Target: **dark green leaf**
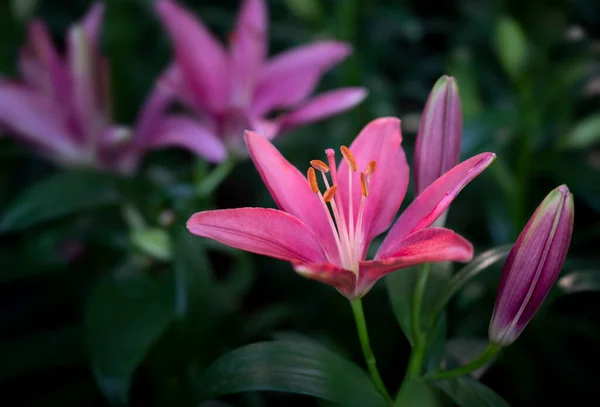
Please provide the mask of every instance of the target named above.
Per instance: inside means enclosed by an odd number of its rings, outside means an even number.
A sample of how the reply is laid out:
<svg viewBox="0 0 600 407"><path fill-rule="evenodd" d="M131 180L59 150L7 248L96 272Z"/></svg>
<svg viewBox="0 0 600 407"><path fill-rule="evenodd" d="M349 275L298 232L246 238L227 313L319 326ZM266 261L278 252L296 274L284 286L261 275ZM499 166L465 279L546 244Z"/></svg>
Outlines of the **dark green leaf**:
<svg viewBox="0 0 600 407"><path fill-rule="evenodd" d="M431 384L425 381L417 379L405 379L409 381L403 384L400 392L394 404L394 407L441 407L442 404L437 394L438 390Z"/></svg>
<svg viewBox="0 0 600 407"><path fill-rule="evenodd" d="M570 294L589 291L600 291L600 270L582 270L569 273L558 280L557 286L559 287L564 294Z"/></svg>
<svg viewBox="0 0 600 407"><path fill-rule="evenodd" d="M239 348L221 357L203 373L200 384L202 399L209 399L228 394L251 391L275 391L302 394L336 402L346 406L385 406L385 402L373 386L365 373L351 362L315 343L292 340L256 343Z"/></svg>
<svg viewBox="0 0 600 407"><path fill-rule="evenodd" d="M85 312L84 321L85 339L90 359L100 387L108 398L115 403L125 403L131 376L155 342L161 335L172 320L174 313L174 287L170 277L151 277L132 267L123 267L114 276L99 281L90 294Z"/></svg>
<svg viewBox="0 0 600 407"><path fill-rule="evenodd" d="M528 52L528 47L527 40L521 27L517 21L509 17L504 17L497 23L496 30L496 51L501 62L507 74L516 80L520 77L522 71L525 65Z"/></svg>
<svg viewBox="0 0 600 407"><path fill-rule="evenodd" d="M0 231L4 232L21 230L39 223L104 205L119 203L120 195L118 191L118 180L111 175L85 172L65 172L52 175L44 179L30 187L17 197L5 212L0 224Z"/></svg>
<svg viewBox="0 0 600 407"><path fill-rule="evenodd" d="M568 132L562 141L562 146L569 148L586 148L600 141L600 114L596 114L585 119L579 123L572 129Z"/></svg>
<svg viewBox="0 0 600 407"><path fill-rule="evenodd" d="M469 377L462 377L454 379L435 381L435 384L443 391L460 407L509 407L509 404L501 397L488 387Z"/></svg>

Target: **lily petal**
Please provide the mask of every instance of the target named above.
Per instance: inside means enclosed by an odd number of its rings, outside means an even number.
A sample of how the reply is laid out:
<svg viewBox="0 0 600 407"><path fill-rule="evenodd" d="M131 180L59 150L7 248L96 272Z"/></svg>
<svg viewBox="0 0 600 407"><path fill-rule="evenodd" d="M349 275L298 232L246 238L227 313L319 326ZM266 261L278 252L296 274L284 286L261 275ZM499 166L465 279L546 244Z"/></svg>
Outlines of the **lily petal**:
<svg viewBox="0 0 600 407"><path fill-rule="evenodd" d="M194 214L187 222L187 226L190 232L199 236L211 238L224 244L240 249L296 263L305 263L326 262L326 257L321 245L315 236L306 225L292 215L279 210L264 208L240 208L232 209L205 211Z"/></svg>
<svg viewBox="0 0 600 407"><path fill-rule="evenodd" d="M306 178L299 170L286 160L276 148L265 138L251 131L245 131L245 138L249 153L257 169L275 202L283 210L298 218L312 230L322 243L330 258L329 262L335 263L340 261L333 233L329 225L326 213L316 194L312 191Z"/></svg>
<svg viewBox="0 0 600 407"><path fill-rule="evenodd" d="M262 116L274 109L291 107L300 103L312 93L322 75L348 56L351 52L351 47L345 43L336 41L321 41L287 51L280 54L267 63L261 71L252 109L254 115Z"/></svg>
<svg viewBox="0 0 600 407"><path fill-rule="evenodd" d="M60 106L50 99L44 96L18 85L2 81L0 85L0 123L16 133L15 135L46 150L51 154L58 155L62 158L75 158L78 153L77 147L69 136L66 124L66 117Z"/></svg>
<svg viewBox="0 0 600 407"><path fill-rule="evenodd" d="M467 262L473 258L473 245L463 237L448 229L434 227L420 230L407 236L401 241L390 247L389 253L386 257L376 256L374 261L364 261L360 263L359 281L357 291L363 293L369 290L377 280L386 274L399 269L419 264L434 262L452 261Z"/></svg>
<svg viewBox="0 0 600 407"><path fill-rule="evenodd" d="M204 126L198 121L184 115L170 115L160 119L160 123L156 123L157 127L156 133L147 142L147 147L158 147L173 146L182 147L202 157L208 161L214 163L219 163L223 161L227 158L227 151L225 146L221 140L208 128Z"/></svg>
<svg viewBox="0 0 600 407"><path fill-rule="evenodd" d="M254 91L258 76L267 54L268 41L267 36L267 8L263 0L245 0L241 7L235 29L231 39L231 54L232 98L234 106L245 108L251 104Z"/></svg>
<svg viewBox="0 0 600 407"><path fill-rule="evenodd" d="M325 262L324 264L300 264L293 266L296 272L306 278L318 281L332 286L348 299L353 299L356 282L356 275L350 271Z"/></svg>
<svg viewBox="0 0 600 407"><path fill-rule="evenodd" d="M228 67L227 57L222 46L204 26L200 21L195 19L193 15L175 2L170 0L158 0L155 5L158 15L165 27L171 39L175 54L175 58L186 82L193 91L197 101L211 111L219 111L225 107L229 98L227 77Z"/></svg>
<svg viewBox="0 0 600 407"><path fill-rule="evenodd" d="M358 171L364 171L371 160L376 160L376 170L372 175L368 185L369 195L365 200L362 226L363 236L362 242L363 252L374 237L385 231L392 223L405 195L409 180L409 170L405 154L401 146L402 138L399 119L391 117L375 119L367 124L354 141L350 147L356 161ZM344 208L348 222L349 196L349 168L345 160L341 160L337 176L339 185L341 204ZM356 221L362 193L358 172L352 174L353 204L354 220Z"/></svg>
<svg viewBox="0 0 600 407"><path fill-rule="evenodd" d="M82 20L81 24L92 47L96 49L98 45L98 40L100 33L100 29L104 13L105 8L103 3L97 0L90 8Z"/></svg>
<svg viewBox="0 0 600 407"><path fill-rule="evenodd" d="M353 88L344 88L332 91L321 93L293 111L282 116L280 120L281 131L288 130L291 128L309 123L315 122L327 117L332 116L350 109L362 102L366 98L368 91L362 87L355 87Z"/></svg>
<svg viewBox="0 0 600 407"><path fill-rule="evenodd" d="M417 197L400 216L388 233L380 248L376 257L382 258L390 257L398 241L403 239L410 234L433 224L446 209L462 189L494 161L496 157L494 153L481 153L462 162L439 178Z"/></svg>

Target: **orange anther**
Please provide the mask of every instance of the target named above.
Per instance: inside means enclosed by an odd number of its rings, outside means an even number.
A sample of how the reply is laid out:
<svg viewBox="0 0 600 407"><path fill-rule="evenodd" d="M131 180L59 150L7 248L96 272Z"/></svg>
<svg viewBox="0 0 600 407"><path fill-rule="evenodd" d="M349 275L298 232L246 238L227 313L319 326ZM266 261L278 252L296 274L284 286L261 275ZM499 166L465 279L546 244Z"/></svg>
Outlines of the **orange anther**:
<svg viewBox="0 0 600 407"><path fill-rule="evenodd" d="M368 181L367 176L365 173L361 172L360 174L361 186L361 190L362 194L364 197L368 197L369 196Z"/></svg>
<svg viewBox="0 0 600 407"><path fill-rule="evenodd" d="M367 176L369 176L373 174L376 168L376 162L377 161L373 160L369 162L365 171Z"/></svg>
<svg viewBox="0 0 600 407"><path fill-rule="evenodd" d="M334 186L332 186L324 193L323 198L325 202L329 202L332 200L336 193L338 188L335 184Z"/></svg>
<svg viewBox="0 0 600 407"><path fill-rule="evenodd" d="M329 165L328 167L323 161L319 160L311 160L310 163L314 169L318 170L324 173L326 173L330 171Z"/></svg>
<svg viewBox="0 0 600 407"><path fill-rule="evenodd" d="M356 171L357 165L356 166L356 161L353 155L349 149L346 146L342 146L340 149L342 154L348 165L353 172Z"/></svg>
<svg viewBox="0 0 600 407"><path fill-rule="evenodd" d="M314 168L310 167L307 172L307 178L312 191L315 193L319 193L319 189L316 177L316 173Z"/></svg>

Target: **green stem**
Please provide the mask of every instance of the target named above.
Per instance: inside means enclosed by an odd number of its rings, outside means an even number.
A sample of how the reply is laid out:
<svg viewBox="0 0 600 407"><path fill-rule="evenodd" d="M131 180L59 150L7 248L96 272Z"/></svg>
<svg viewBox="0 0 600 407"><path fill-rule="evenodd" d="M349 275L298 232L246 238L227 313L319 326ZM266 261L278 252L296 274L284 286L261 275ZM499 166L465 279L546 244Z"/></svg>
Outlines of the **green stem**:
<svg viewBox="0 0 600 407"><path fill-rule="evenodd" d="M437 379L449 379L459 377L470 373L478 369L493 359L502 348L500 345L489 344L482 354L469 363L458 368L446 371L440 371L429 374L426 378Z"/></svg>
<svg viewBox="0 0 600 407"><path fill-rule="evenodd" d="M359 339L364 357L370 374L374 384L377 389L389 404L393 402L383 382L376 365L376 360L370 346L369 338L362 303L361 299L359 298L350 301L356 324Z"/></svg>
<svg viewBox="0 0 600 407"><path fill-rule="evenodd" d="M422 265L416 284L414 296L413 296L412 319L412 332L415 343L419 342L423 334L421 327L421 315L423 298L425 294L427 283L431 268L430 264L428 263Z"/></svg>
<svg viewBox="0 0 600 407"><path fill-rule="evenodd" d="M217 166L209 173L201 177L201 179L197 180L197 185L196 189L199 196L204 197L211 195L218 186L224 181L234 168L235 164L235 159L231 157L225 161Z"/></svg>

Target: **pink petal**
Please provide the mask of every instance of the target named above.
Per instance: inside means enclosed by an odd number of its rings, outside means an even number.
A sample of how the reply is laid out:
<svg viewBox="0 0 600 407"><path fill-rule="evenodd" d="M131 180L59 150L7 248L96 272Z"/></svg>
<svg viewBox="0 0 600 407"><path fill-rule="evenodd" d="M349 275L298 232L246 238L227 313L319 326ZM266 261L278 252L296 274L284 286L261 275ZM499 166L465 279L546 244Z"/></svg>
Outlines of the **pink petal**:
<svg viewBox="0 0 600 407"><path fill-rule="evenodd" d="M294 268L296 272L306 278L318 281L332 286L338 290L343 295L350 300L355 297L356 275L350 271L328 263L322 264L297 264Z"/></svg>
<svg viewBox="0 0 600 407"><path fill-rule="evenodd" d="M0 123L16 133L15 136L45 149L52 155L60 156L56 158L75 158L78 154L78 148L69 137L64 113L59 105L44 96L17 85L2 81L0 85Z"/></svg>
<svg viewBox="0 0 600 407"><path fill-rule="evenodd" d="M173 146L182 147L202 157L208 161L214 163L219 163L225 160L228 154L224 144L211 130L204 126L199 122L183 115L172 115L161 118L157 126L156 134L151 137L147 144L148 147L160 147Z"/></svg>
<svg viewBox="0 0 600 407"><path fill-rule="evenodd" d="M373 285L377 280L386 274L399 269L419 264L434 262L452 261L469 262L473 256L473 246L465 239L451 230L443 228L426 228L418 231L407 236L389 249L389 253L386 257L378 256L372 261L365 261L360 263L360 277L357 291L364 295Z"/></svg>
<svg viewBox="0 0 600 407"><path fill-rule="evenodd" d="M231 39L231 59L232 99L234 106L245 108L251 104L254 91L258 76L267 54L268 39L267 34L267 8L263 0L244 0L239 13L237 23Z"/></svg>
<svg viewBox="0 0 600 407"><path fill-rule="evenodd" d="M33 21L28 28L28 41L27 45L21 52L19 60L19 69L24 81L37 90L55 99L60 103L66 104L69 103L69 82L67 70L60 56L54 46L50 35L44 23L39 21Z"/></svg>
<svg viewBox="0 0 600 407"><path fill-rule="evenodd" d="M372 120L360 133L351 145L350 149L354 156L357 164L357 173L352 173L353 203L354 222L356 222L361 199L360 171L365 171L369 162L375 159L377 167L368 184L369 196L365 199L362 228L363 236L362 243L363 251L367 248L372 239L386 230L392 223L405 195L409 179L409 170L404 152L401 146L402 138L399 119L389 117ZM348 212L349 206L349 168L345 160L341 160L337 176L338 180L340 201L345 210L347 222L349 222Z"/></svg>
<svg viewBox="0 0 600 407"><path fill-rule="evenodd" d="M330 258L329 262L338 263L339 257L333 233L328 223L327 216L317 195L313 193L306 178L298 169L288 162L270 142L261 136L251 131L245 131L245 139L250 155L256 167L275 202L282 210L296 217L306 224L318 237L325 248Z"/></svg>
<svg viewBox="0 0 600 407"><path fill-rule="evenodd" d="M186 107L197 112L201 112L205 110L194 97L194 95L187 85L184 79L180 69L176 63L172 62L160 75L156 82L154 90L165 94L172 95L173 98Z"/></svg>
<svg viewBox="0 0 600 407"><path fill-rule="evenodd" d="M281 132L297 126L306 124L320 120L327 117L332 116L350 109L362 102L366 97L368 93L366 89L361 87L345 88L332 91L321 93L290 113L283 115L280 122Z"/></svg>
<svg viewBox="0 0 600 407"><path fill-rule="evenodd" d="M196 213L187 221L187 226L191 233L200 236L210 238L224 244L240 249L296 263L313 263L326 261L325 254L318 240L308 227L295 217L282 211L265 208L240 208L236 209L215 210Z"/></svg>
<svg viewBox="0 0 600 407"><path fill-rule="evenodd" d="M494 161L496 156L492 153L482 153L464 161L439 178L414 200L400 216L387 235L379 249L377 257L382 258L390 257L391 251L398 241L403 239L408 235L416 231L427 227L434 223L437 219L446 209L462 189Z"/></svg>
<svg viewBox="0 0 600 407"><path fill-rule="evenodd" d="M322 75L348 56L351 52L350 46L344 43L336 41L320 41L306 46L295 48L280 54L267 63L261 71L252 110L255 115L262 116L274 109L291 107L300 103L310 95L318 83Z"/></svg>
<svg viewBox="0 0 600 407"><path fill-rule="evenodd" d="M170 81L175 80L179 75L175 65L173 64L161 74L154 87L146 98L144 103L138 114L135 127L136 141L142 144L149 142L156 133L158 124L169 106L175 97L175 89L167 86L163 86L163 80Z"/></svg>
<svg viewBox="0 0 600 407"><path fill-rule="evenodd" d="M211 111L220 111L226 106L229 97L228 90L228 64L225 52L219 43L200 21L195 19L193 15L173 1L169 0L160 0L156 2L156 10L170 37L175 51L175 58L186 82L193 92L197 101Z"/></svg>
<svg viewBox="0 0 600 407"><path fill-rule="evenodd" d="M100 35L100 31L105 9L104 5L101 1L96 1L90 8L82 20L81 23L91 46L96 49L98 45L98 39Z"/></svg>

